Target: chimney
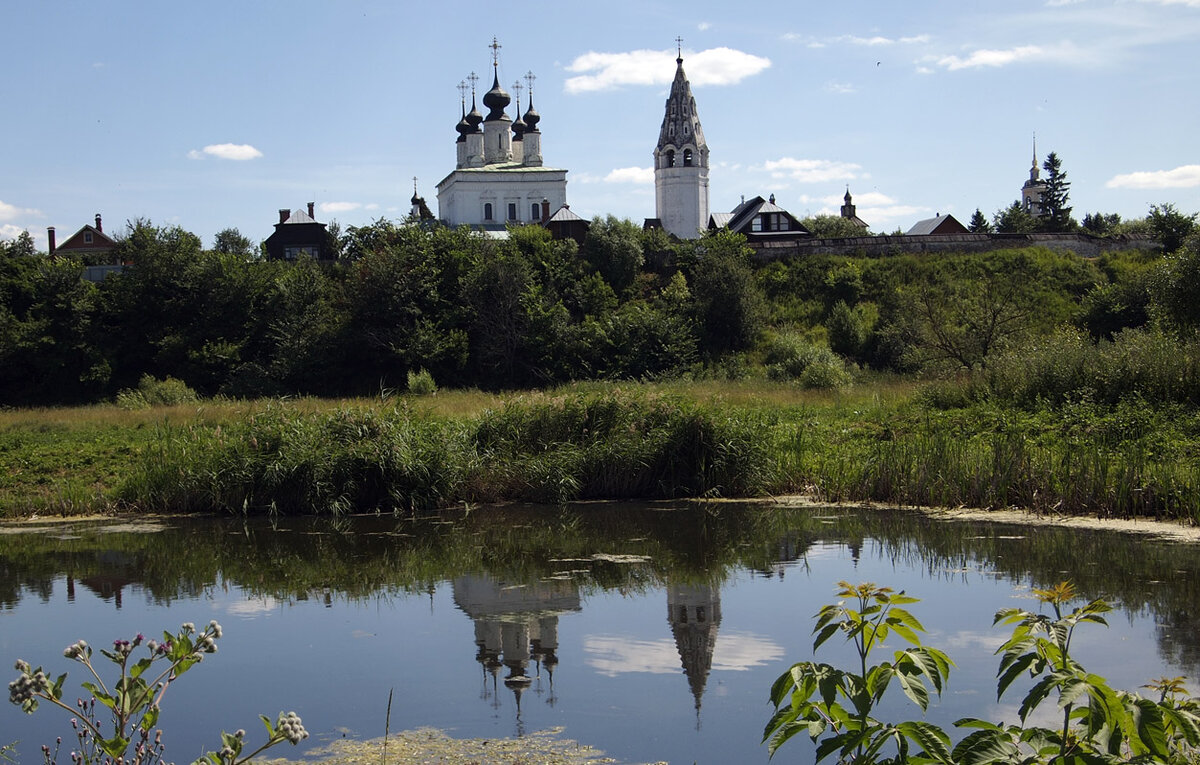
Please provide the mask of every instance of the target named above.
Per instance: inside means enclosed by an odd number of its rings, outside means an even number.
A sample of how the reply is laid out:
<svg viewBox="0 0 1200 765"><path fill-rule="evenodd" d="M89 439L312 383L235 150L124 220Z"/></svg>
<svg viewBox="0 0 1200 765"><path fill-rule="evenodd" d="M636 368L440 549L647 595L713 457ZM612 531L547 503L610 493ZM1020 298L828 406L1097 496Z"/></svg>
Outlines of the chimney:
<svg viewBox="0 0 1200 765"><path fill-rule="evenodd" d="M56 248L56 241L55 228L52 226L47 228L48 246L48 254L53 255Z"/></svg>
<svg viewBox="0 0 1200 765"><path fill-rule="evenodd" d="M287 221L290 216L290 210L286 209L279 209L279 224L283 224L287 222Z"/></svg>
<svg viewBox="0 0 1200 765"><path fill-rule="evenodd" d="M101 216L98 212L95 216L95 227L99 232L103 233Z"/></svg>
<svg viewBox="0 0 1200 765"><path fill-rule="evenodd" d="M311 201L307 203L307 212L309 217L315 220L315 216L314 207L315 203Z"/></svg>
<svg viewBox="0 0 1200 765"><path fill-rule="evenodd" d="M544 198L541 203L542 221L544 223L548 222L550 215L549 204L548 199Z"/></svg>

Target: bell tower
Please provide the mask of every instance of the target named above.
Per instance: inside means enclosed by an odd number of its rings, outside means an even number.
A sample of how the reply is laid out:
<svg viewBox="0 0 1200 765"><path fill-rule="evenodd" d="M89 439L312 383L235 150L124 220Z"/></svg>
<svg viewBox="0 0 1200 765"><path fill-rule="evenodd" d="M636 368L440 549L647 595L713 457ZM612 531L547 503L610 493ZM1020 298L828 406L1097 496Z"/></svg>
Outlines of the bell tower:
<svg viewBox="0 0 1200 765"><path fill-rule="evenodd" d="M681 50L681 38L677 38L677 68L666 105L657 145L654 151L656 214L667 232L682 239L696 239L709 221L709 154L688 80L684 71Z"/></svg>

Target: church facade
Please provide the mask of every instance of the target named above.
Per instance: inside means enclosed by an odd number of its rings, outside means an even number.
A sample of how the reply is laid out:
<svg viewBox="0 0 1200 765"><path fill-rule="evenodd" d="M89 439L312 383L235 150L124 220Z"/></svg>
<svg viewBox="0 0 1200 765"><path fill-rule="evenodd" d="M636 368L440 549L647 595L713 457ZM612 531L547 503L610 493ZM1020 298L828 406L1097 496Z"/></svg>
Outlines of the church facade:
<svg viewBox="0 0 1200 765"><path fill-rule="evenodd" d="M528 109L521 115L518 89L515 121L504 111L512 102L510 95L500 86L498 70L498 43L493 41L493 85L481 100L488 113L485 118L477 108L473 73L471 77L471 111L466 110L466 83L460 86L462 94L462 115L456 127L456 168L437 185L438 218L448 226L468 225L476 228L502 230L507 224L540 223L547 217L546 210L556 210L566 204L566 170L544 166L541 145L540 116L533 106L532 73L526 76L529 89Z"/></svg>
<svg viewBox="0 0 1200 765"><path fill-rule="evenodd" d="M695 239L709 222L709 152L680 54L676 58L677 68L668 98L657 144L653 153L655 182L656 213L659 225L669 233L681 239Z"/></svg>

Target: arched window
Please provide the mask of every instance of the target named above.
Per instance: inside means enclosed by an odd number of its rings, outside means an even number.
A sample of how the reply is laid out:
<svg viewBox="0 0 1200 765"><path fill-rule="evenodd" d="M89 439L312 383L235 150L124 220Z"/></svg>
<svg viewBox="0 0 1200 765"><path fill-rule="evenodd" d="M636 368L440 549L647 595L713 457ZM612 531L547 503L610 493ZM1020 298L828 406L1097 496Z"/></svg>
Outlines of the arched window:
<svg viewBox="0 0 1200 765"><path fill-rule="evenodd" d="M684 149L684 166L692 166L693 162L692 151L689 149Z"/></svg>
<svg viewBox="0 0 1200 765"><path fill-rule="evenodd" d="M538 203L531 203L531 210L530 221L537 221L541 219L541 215Z"/></svg>
<svg viewBox="0 0 1200 765"><path fill-rule="evenodd" d="M670 168L675 166L675 154L674 150L668 150L666 154L665 167Z"/></svg>
<svg viewBox="0 0 1200 765"><path fill-rule="evenodd" d="M491 203L484 203L484 221L491 221L493 218L493 207Z"/></svg>
<svg viewBox="0 0 1200 765"><path fill-rule="evenodd" d="M517 221L517 203L508 203L508 221Z"/></svg>

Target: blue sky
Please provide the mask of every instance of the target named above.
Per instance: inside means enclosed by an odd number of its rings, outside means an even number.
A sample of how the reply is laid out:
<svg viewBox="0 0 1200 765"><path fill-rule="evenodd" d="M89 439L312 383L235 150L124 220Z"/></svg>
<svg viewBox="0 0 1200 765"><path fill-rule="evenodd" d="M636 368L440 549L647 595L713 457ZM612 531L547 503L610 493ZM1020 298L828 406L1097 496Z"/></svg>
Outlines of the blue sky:
<svg viewBox="0 0 1200 765"><path fill-rule="evenodd" d="M637 221L655 215L651 158L674 65L677 35L710 149L712 211L728 211L744 196L773 194L796 215L836 213L847 186L873 232L888 232L941 212L967 219L977 207L989 215L1015 200L1030 168L1035 133L1040 161L1051 150L1063 158L1076 218L1096 210L1140 218L1152 203L1171 202L1186 213L1200 211L1200 0L1006 0L716 3L635 0L484 3L316 2L148 2L6 2L0 78L0 238L28 229L44 249L46 226L56 226L60 240L102 213L108 233L139 217L192 230L210 247L216 231L233 226L255 241L270 235L279 209L316 201L318 220L354 225L407 215L415 175L420 193L436 208L436 183L454 168L460 82L474 70L484 91L491 84L491 41L500 40L500 82L507 89L532 70L546 165L567 168L571 209L586 217L611 213Z"/></svg>

